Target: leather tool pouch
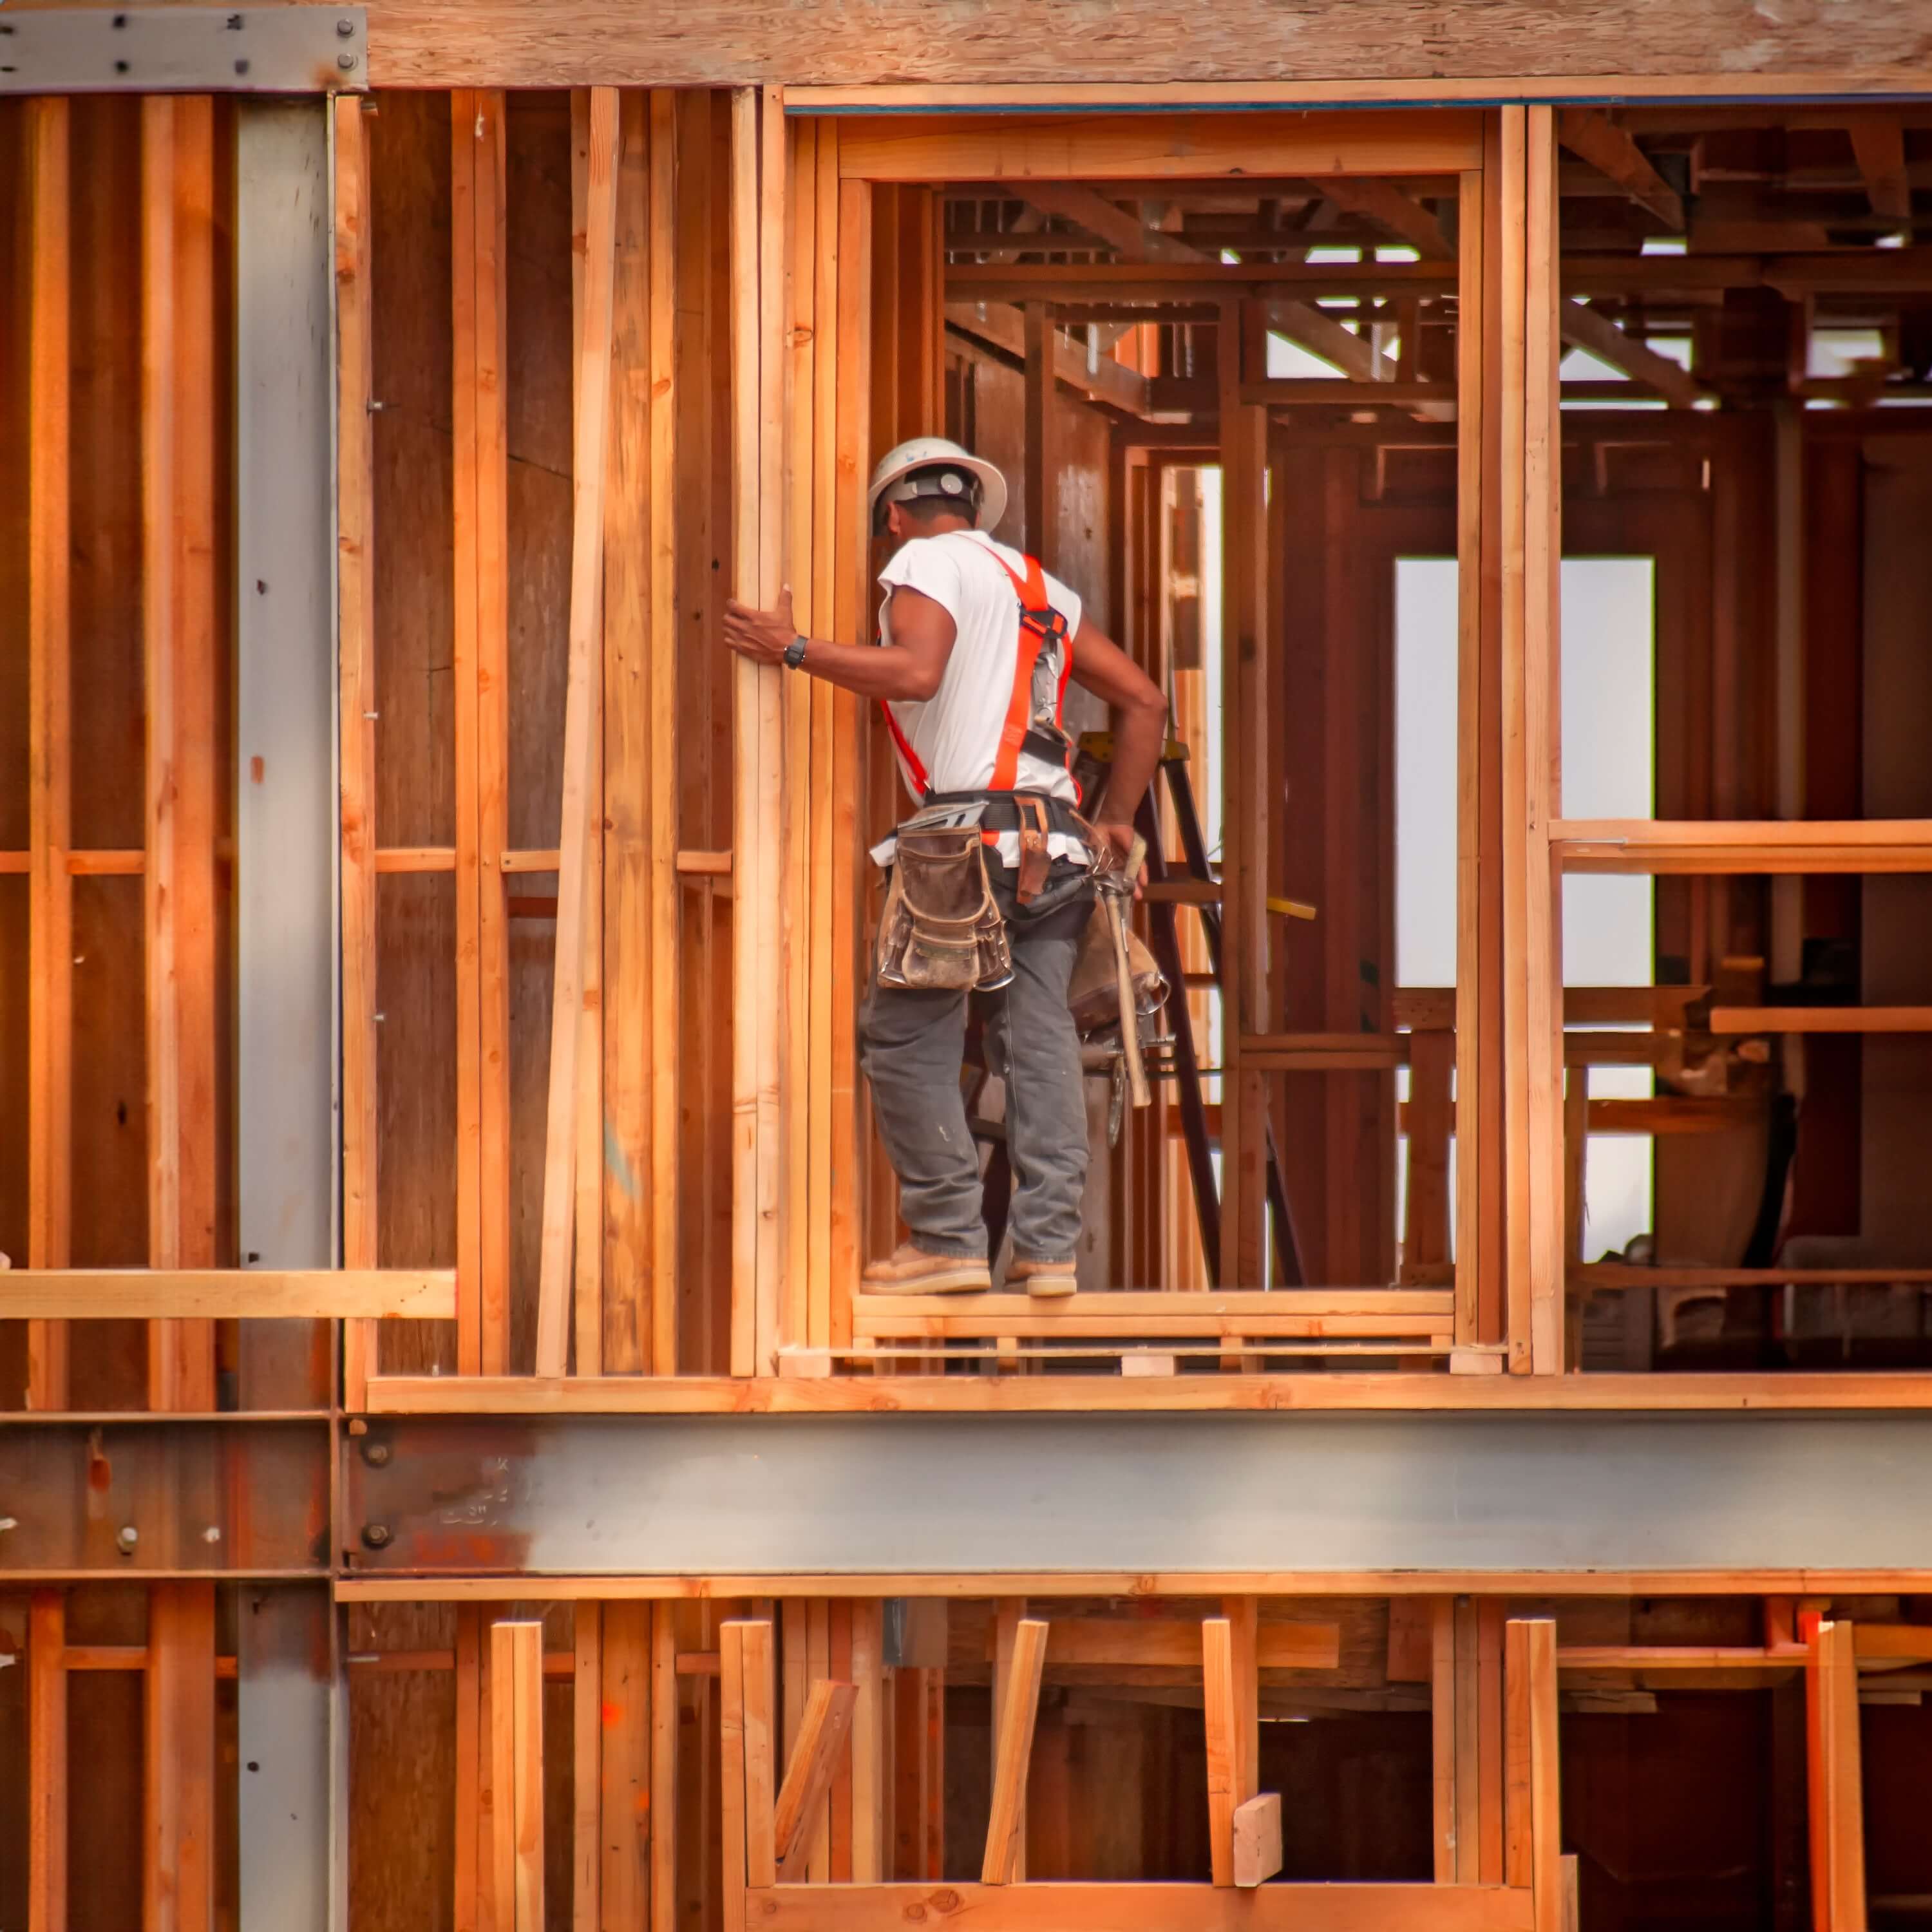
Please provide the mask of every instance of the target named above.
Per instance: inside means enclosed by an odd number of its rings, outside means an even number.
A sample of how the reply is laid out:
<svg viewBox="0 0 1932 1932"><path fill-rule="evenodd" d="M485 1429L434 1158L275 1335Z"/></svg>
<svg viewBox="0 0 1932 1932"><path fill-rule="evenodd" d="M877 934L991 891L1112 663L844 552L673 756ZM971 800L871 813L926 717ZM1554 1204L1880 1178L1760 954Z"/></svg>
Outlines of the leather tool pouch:
<svg viewBox="0 0 1932 1932"><path fill-rule="evenodd" d="M1046 884L1050 864L1048 838L1048 818L1045 800L1036 796L1019 796L1015 801L1018 818L1019 860L1016 890L1016 903L1024 906L1034 902Z"/></svg>
<svg viewBox="0 0 1932 1932"><path fill-rule="evenodd" d="M1078 1030L1084 1036L1118 1025L1120 1021L1117 958L1109 914L1105 904L1096 903L1085 928L1070 981L1069 1001ZM1137 1008L1141 1015L1151 1015L1166 1000L1168 986L1148 948L1130 926L1126 934L1130 976Z"/></svg>
<svg viewBox="0 0 1932 1932"><path fill-rule="evenodd" d="M914 815L896 834L896 852L880 928L875 970L880 986L916 990L952 991L994 988L1009 984L1013 973L1006 925L988 886L982 837L976 821L962 826L958 811ZM953 823L922 824L921 820L944 816Z"/></svg>

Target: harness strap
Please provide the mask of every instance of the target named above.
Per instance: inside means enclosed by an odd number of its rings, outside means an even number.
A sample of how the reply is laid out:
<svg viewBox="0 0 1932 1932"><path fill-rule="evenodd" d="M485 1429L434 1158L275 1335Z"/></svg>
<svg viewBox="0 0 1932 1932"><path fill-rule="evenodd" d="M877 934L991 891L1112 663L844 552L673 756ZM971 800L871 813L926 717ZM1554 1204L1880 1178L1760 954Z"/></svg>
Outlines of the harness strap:
<svg viewBox="0 0 1932 1932"><path fill-rule="evenodd" d="M1070 666L1070 643L1066 620L1048 602L1042 568L1037 560L1028 556L1024 580L998 552L989 548L988 552L1012 581L1019 603L1019 625L1014 682L989 786L993 790L1012 790L1017 774L1018 759L1031 730L1032 682L1040 651L1049 641L1058 640L1066 647L1066 660Z"/></svg>

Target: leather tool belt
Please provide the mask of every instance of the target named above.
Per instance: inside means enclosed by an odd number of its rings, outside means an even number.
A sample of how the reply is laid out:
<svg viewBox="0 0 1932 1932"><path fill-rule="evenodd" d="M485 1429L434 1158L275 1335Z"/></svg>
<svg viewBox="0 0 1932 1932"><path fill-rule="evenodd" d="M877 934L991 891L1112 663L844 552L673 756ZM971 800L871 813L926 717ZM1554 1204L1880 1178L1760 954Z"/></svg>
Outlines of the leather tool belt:
<svg viewBox="0 0 1932 1932"><path fill-rule="evenodd" d="M1016 830L1019 838L1019 862L1016 889L1016 901L1022 906L1031 904L1046 886L1050 863L1048 834L1058 832L1078 839L1091 850L1096 849L1095 836L1089 822L1065 801L1039 793L1010 790L926 794L922 810L974 806L983 807L980 823L987 835Z"/></svg>
<svg viewBox="0 0 1932 1932"><path fill-rule="evenodd" d="M979 813L956 802L929 802L897 830L896 854L880 928L875 964L876 976L881 986L928 991L992 990L1008 985L1013 976L1006 923L989 889Z"/></svg>

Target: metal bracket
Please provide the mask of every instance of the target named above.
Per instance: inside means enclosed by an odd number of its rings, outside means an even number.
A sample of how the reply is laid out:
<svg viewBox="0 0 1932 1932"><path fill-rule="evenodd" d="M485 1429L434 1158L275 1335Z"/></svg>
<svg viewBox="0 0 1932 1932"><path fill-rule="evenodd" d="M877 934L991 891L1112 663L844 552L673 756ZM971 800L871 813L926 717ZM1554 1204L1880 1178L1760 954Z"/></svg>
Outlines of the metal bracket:
<svg viewBox="0 0 1932 1932"><path fill-rule="evenodd" d="M308 94L364 91L369 86L366 9L360 5L331 7L310 4L263 6L244 10L196 5L54 8L0 15L0 94L206 92Z"/></svg>

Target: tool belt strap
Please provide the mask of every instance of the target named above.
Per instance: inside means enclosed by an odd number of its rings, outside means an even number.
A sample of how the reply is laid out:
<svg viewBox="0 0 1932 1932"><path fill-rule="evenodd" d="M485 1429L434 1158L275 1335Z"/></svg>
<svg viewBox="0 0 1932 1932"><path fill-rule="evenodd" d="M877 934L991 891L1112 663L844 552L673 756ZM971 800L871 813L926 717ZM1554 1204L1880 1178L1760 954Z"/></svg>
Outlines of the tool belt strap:
<svg viewBox="0 0 1932 1932"><path fill-rule="evenodd" d="M1022 830L1036 824L1036 808L1044 808L1048 830L1093 843L1092 826L1069 802L1038 793L987 789L952 792L926 792L921 806L980 804L986 808L977 823L983 832L997 833Z"/></svg>

